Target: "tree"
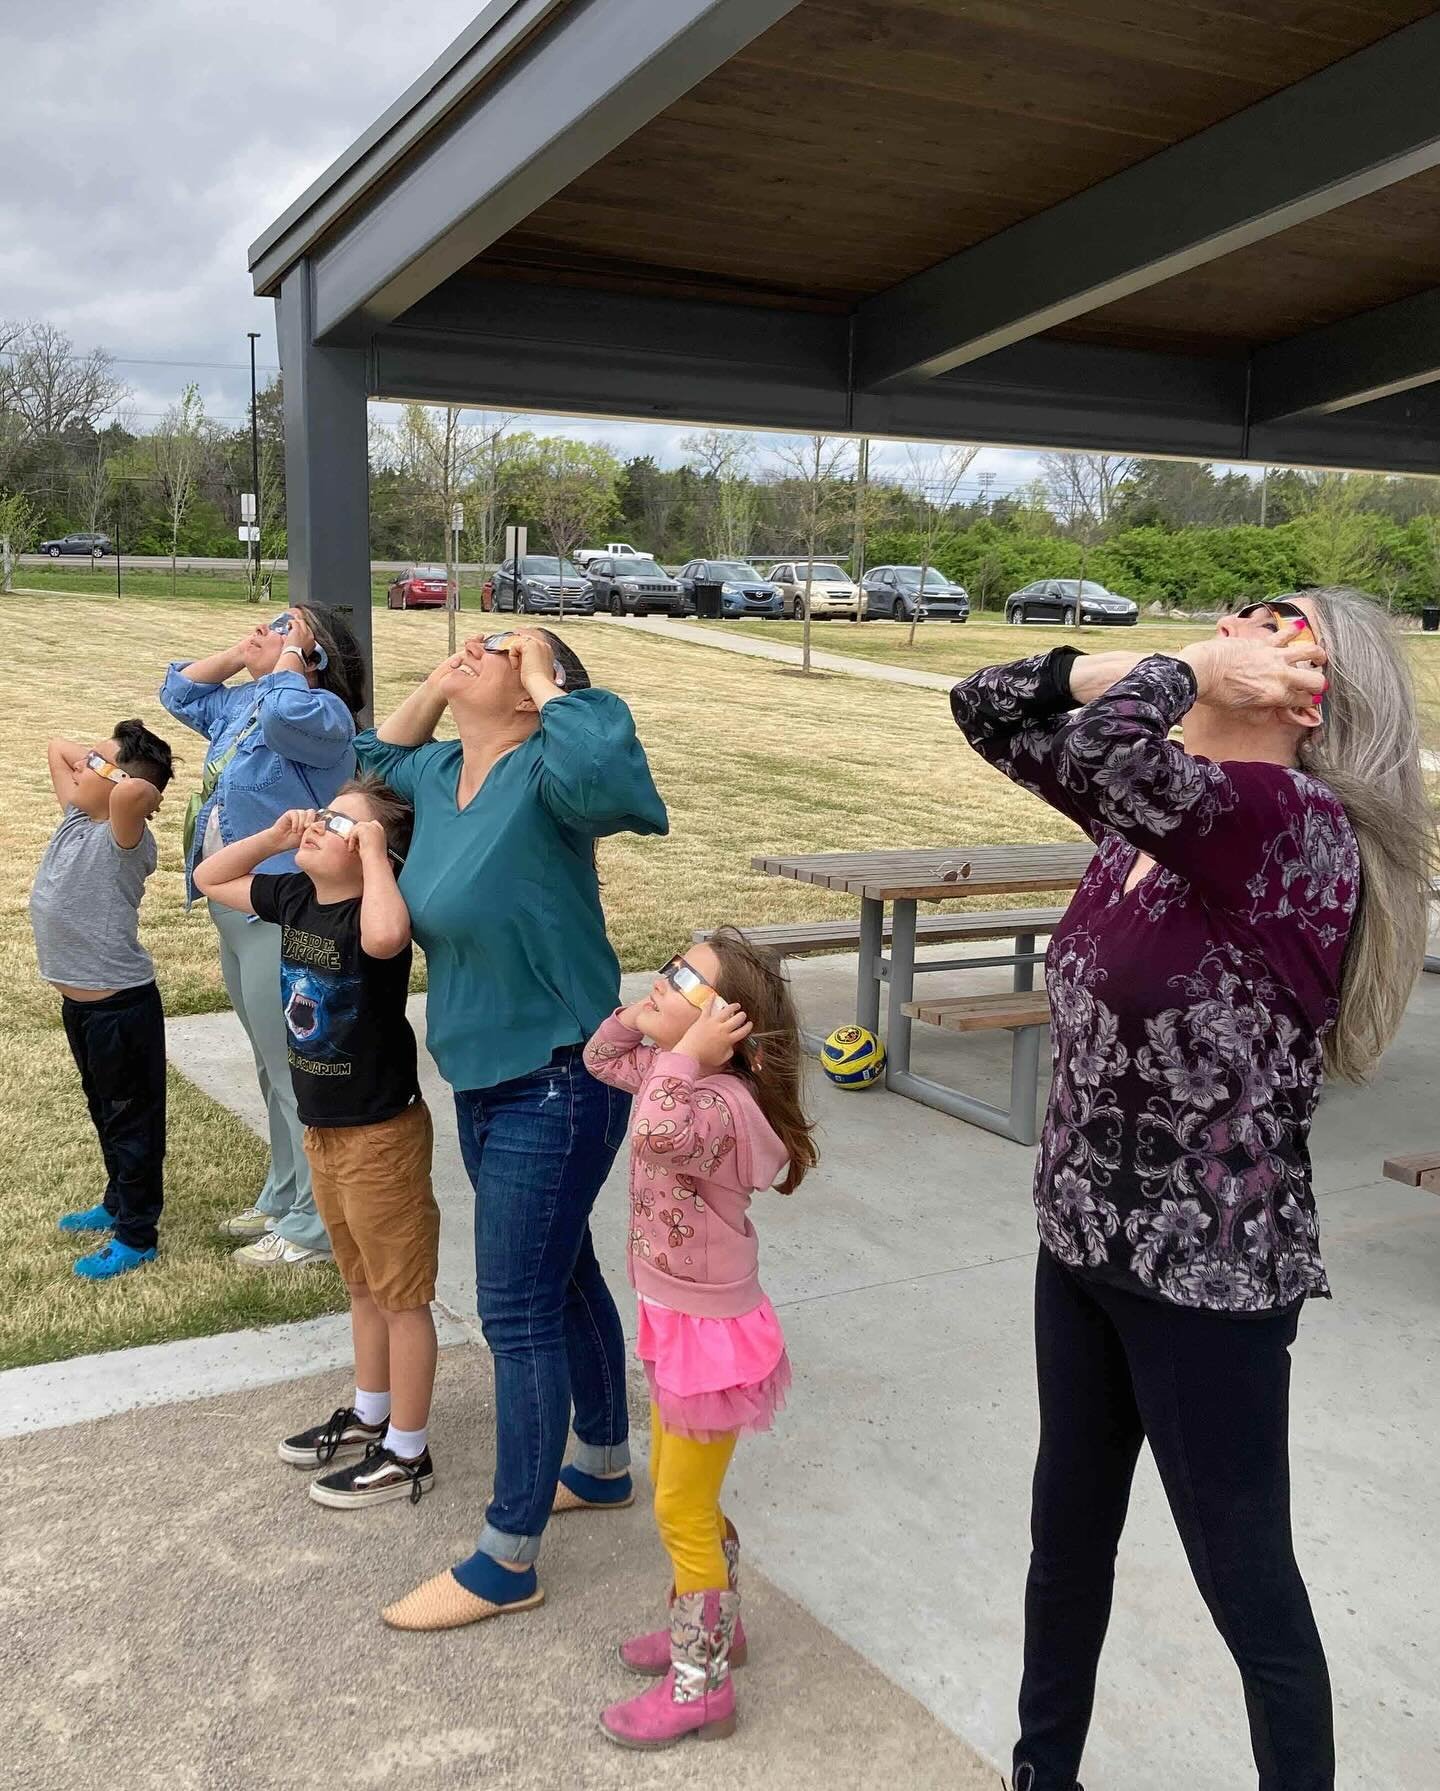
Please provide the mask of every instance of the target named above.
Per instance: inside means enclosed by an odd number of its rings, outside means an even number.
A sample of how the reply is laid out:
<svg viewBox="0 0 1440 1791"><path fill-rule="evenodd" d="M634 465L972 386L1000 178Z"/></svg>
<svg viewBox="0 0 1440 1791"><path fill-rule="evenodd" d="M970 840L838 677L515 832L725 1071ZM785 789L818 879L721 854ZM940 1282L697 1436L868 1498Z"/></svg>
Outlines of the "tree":
<svg viewBox="0 0 1440 1791"><path fill-rule="evenodd" d="M795 503L795 518L806 570L803 601L802 673L811 674L811 593L817 552L828 529L849 518L843 502L850 488L842 482L850 471L853 443L846 438L816 434L784 442L775 450L777 478L787 488Z"/></svg>
<svg viewBox="0 0 1440 1791"><path fill-rule="evenodd" d="M1064 528L1092 542L1108 527L1121 488L1136 464L1130 457L1099 454L1057 453L1042 457L1041 466L1046 496L1055 515Z"/></svg>
<svg viewBox="0 0 1440 1791"><path fill-rule="evenodd" d="M1313 584L1367 586L1377 572L1381 558L1376 521L1359 508L1365 482L1353 480L1342 473L1316 475L1308 510L1301 522L1305 559Z"/></svg>
<svg viewBox="0 0 1440 1791"><path fill-rule="evenodd" d="M77 430L95 431L101 419L128 395L128 387L114 375L112 359L99 347L78 355L71 339L54 325L34 320L0 327L0 346L6 351L0 359L0 409L19 418L30 440L48 442Z"/></svg>
<svg viewBox="0 0 1440 1791"><path fill-rule="evenodd" d="M170 406L150 440L153 460L164 494L170 531L170 549L173 597L176 589L176 567L179 532L190 505L210 446L211 434L197 384L187 384L177 405Z"/></svg>
<svg viewBox="0 0 1440 1791"><path fill-rule="evenodd" d="M739 559L750 553L756 513L755 490L751 475L755 454L754 438L735 431L712 429L685 437L682 442L689 466L705 488L703 523L707 554L718 559Z"/></svg>
<svg viewBox="0 0 1440 1791"><path fill-rule="evenodd" d="M554 554L564 563L587 536L600 534L616 512L616 491L620 470L619 462L607 446L560 437L538 438L532 469L531 507L538 517ZM561 577L560 615L564 615L564 581Z"/></svg>
<svg viewBox="0 0 1440 1791"><path fill-rule="evenodd" d="M38 518L27 498L21 492L0 493L0 592L11 593L15 565L21 554L31 551L38 537Z"/></svg>
<svg viewBox="0 0 1440 1791"><path fill-rule="evenodd" d="M921 543L920 583L912 613L908 645L914 645L926 579L932 566L938 533L955 504L964 477L980 452L980 447L951 444L928 452L913 446L906 448L910 482L917 495L916 521Z"/></svg>

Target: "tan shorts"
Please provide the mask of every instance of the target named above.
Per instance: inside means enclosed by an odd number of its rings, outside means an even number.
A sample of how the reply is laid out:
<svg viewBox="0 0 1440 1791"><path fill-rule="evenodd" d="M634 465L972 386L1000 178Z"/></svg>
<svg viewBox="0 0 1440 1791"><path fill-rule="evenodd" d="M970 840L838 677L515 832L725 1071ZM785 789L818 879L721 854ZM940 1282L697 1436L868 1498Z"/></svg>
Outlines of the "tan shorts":
<svg viewBox="0 0 1440 1791"><path fill-rule="evenodd" d="M347 1284L367 1286L378 1307L391 1311L425 1306L434 1299L438 1264L439 1212L431 1185L433 1131L430 1113L423 1100L385 1122L369 1126L304 1128L304 1148L310 1164L316 1205L327 1230L336 1261Z"/></svg>

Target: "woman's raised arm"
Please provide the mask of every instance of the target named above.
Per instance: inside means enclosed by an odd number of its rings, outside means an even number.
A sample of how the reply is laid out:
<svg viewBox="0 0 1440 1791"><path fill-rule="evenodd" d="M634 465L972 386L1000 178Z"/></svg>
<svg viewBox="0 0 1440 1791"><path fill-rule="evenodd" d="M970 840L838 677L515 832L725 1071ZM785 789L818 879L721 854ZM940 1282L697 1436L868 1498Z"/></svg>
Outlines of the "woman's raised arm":
<svg viewBox="0 0 1440 1791"><path fill-rule="evenodd" d="M422 685L415 689L374 731L379 742L387 745L412 748L429 743L447 704L438 687L445 677L464 661L463 652L441 660Z"/></svg>

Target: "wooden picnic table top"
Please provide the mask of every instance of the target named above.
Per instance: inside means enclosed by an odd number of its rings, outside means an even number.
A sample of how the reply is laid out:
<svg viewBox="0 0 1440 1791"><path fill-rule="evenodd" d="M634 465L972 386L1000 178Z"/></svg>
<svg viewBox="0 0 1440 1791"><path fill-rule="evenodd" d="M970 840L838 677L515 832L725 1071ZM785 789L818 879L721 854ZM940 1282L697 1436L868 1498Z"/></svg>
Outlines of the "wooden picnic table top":
<svg viewBox="0 0 1440 1791"><path fill-rule="evenodd" d="M949 899L1074 888L1080 882L1095 852L1089 841L982 846L953 846L867 852L753 857L752 869L877 901Z"/></svg>

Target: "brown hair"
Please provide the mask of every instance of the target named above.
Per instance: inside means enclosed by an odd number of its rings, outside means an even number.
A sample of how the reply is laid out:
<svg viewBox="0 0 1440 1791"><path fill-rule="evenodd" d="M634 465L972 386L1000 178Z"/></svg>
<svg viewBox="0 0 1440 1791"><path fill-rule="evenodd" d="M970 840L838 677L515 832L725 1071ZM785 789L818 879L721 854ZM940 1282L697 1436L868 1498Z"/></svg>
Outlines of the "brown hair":
<svg viewBox="0 0 1440 1791"><path fill-rule="evenodd" d="M371 773L361 773L344 784L337 795L360 794L371 808L373 817L384 829L389 849L402 861L408 853L413 830L414 810L377 776Z"/></svg>
<svg viewBox="0 0 1440 1791"><path fill-rule="evenodd" d="M791 1194L819 1160L812 1127L801 1106L801 1037L798 1017L790 985L778 961L757 951L737 928L725 925L711 933L706 942L715 951L719 966L719 994L742 1008L754 1027L745 1048L736 1053L730 1068L749 1084L760 1110L779 1138L790 1159L783 1179L775 1185L780 1193Z"/></svg>

